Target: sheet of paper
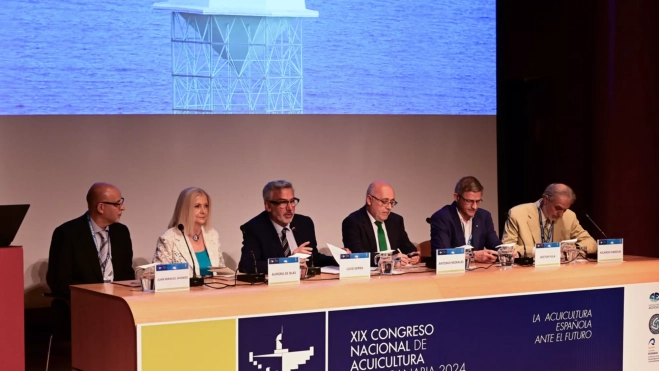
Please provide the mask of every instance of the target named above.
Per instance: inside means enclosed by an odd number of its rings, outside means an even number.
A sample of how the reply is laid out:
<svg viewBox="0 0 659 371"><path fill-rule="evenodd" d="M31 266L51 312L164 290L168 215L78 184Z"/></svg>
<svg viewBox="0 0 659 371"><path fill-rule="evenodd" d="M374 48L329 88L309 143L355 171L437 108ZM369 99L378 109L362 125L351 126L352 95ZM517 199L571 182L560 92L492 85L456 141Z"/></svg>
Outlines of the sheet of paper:
<svg viewBox="0 0 659 371"><path fill-rule="evenodd" d="M573 244L577 242L577 239L571 239L569 240L565 240L561 241L561 244L565 244L568 243Z"/></svg>
<svg viewBox="0 0 659 371"><path fill-rule="evenodd" d="M139 281L132 281L128 280L130 281L115 281L111 283L122 286L131 287L140 287L141 285Z"/></svg>
<svg viewBox="0 0 659 371"><path fill-rule="evenodd" d="M229 281L233 281L235 277L235 275L231 274L233 275L219 275L213 276L213 280L214 279Z"/></svg>
<svg viewBox="0 0 659 371"><path fill-rule="evenodd" d="M300 259L307 259L312 255L308 254L302 253L297 253L290 256L292 257L296 257Z"/></svg>
<svg viewBox="0 0 659 371"><path fill-rule="evenodd" d="M321 267L321 273L327 274L331 274L338 275L340 272L340 270L338 266L324 266L326 267Z"/></svg>
<svg viewBox="0 0 659 371"><path fill-rule="evenodd" d="M495 247L495 249L497 249L501 247L514 247L515 245L515 243L509 243L507 244L502 244Z"/></svg>
<svg viewBox="0 0 659 371"><path fill-rule="evenodd" d="M211 272L216 273L216 276L224 275L227 276L232 276L236 273L233 270L227 267L210 267L208 270Z"/></svg>

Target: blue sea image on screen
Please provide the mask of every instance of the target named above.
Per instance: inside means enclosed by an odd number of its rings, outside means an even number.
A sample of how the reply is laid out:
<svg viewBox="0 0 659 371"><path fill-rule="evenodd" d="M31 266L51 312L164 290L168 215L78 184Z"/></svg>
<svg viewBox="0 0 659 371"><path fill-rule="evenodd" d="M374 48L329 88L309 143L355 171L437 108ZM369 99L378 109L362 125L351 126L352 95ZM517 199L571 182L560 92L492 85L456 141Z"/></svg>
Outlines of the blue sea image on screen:
<svg viewBox="0 0 659 371"><path fill-rule="evenodd" d="M304 113L339 114L496 114L496 33L495 0L337 1L306 0L306 8L319 11L319 17L303 19L303 59ZM153 1L139 1L4 0L2 5L3 21L0 25L0 72L0 115L45 114L149 114L172 113L171 12L153 9Z"/></svg>

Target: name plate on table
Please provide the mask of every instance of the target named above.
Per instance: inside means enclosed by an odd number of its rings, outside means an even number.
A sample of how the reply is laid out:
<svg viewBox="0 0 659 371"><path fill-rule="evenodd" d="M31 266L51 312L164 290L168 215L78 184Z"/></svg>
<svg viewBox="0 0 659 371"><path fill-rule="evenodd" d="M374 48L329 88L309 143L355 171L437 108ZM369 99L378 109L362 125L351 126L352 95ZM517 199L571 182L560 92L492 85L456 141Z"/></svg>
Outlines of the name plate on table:
<svg viewBox="0 0 659 371"><path fill-rule="evenodd" d="M535 267L547 267L560 266L561 258L560 242L552 242L548 243L536 244L535 255Z"/></svg>
<svg viewBox="0 0 659 371"><path fill-rule="evenodd" d="M298 257L289 257L285 258L268 258L268 284L279 284L300 283L300 265Z"/></svg>
<svg viewBox="0 0 659 371"><path fill-rule="evenodd" d="M440 274L465 273L465 248L453 248L451 249L440 249L436 250L436 274Z"/></svg>
<svg viewBox="0 0 659 371"><path fill-rule="evenodd" d="M601 239L597 240L598 246L598 262L623 262L623 239Z"/></svg>
<svg viewBox="0 0 659 371"><path fill-rule="evenodd" d="M340 280L346 279L370 278L370 253L353 253L349 254L340 254L339 269Z"/></svg>
<svg viewBox="0 0 659 371"><path fill-rule="evenodd" d="M176 263L172 264L156 264L154 277L155 281L155 292L165 292L189 290L190 286L190 275L188 263Z"/></svg>

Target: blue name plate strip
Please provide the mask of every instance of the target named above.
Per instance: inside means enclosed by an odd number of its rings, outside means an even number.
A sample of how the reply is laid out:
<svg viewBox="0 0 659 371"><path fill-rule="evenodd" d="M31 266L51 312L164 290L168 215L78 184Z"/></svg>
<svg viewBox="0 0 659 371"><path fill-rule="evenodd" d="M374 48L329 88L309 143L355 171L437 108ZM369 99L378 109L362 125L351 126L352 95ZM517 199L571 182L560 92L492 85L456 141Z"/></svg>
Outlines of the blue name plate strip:
<svg viewBox="0 0 659 371"><path fill-rule="evenodd" d="M465 253L465 249L463 248L453 248L449 249L438 249L437 251L437 255L448 255L459 254L463 254Z"/></svg>
<svg viewBox="0 0 659 371"><path fill-rule="evenodd" d="M353 253L349 254L342 254L340 255L340 259L370 259L370 253Z"/></svg>
<svg viewBox="0 0 659 371"><path fill-rule="evenodd" d="M599 245L618 244L623 244L623 239L601 239L597 241Z"/></svg>
<svg viewBox="0 0 659 371"><path fill-rule="evenodd" d="M299 264L299 259L296 257L289 257L287 258L269 258L268 261L269 264L284 264L295 263Z"/></svg>
<svg viewBox="0 0 659 371"><path fill-rule="evenodd" d="M175 263L171 264L160 264L156 265L156 271L165 271L180 270L184 270L189 268L189 267L188 263Z"/></svg>
<svg viewBox="0 0 659 371"><path fill-rule="evenodd" d="M549 242L551 243L546 243L536 244L536 248L553 248L560 247L560 242Z"/></svg>

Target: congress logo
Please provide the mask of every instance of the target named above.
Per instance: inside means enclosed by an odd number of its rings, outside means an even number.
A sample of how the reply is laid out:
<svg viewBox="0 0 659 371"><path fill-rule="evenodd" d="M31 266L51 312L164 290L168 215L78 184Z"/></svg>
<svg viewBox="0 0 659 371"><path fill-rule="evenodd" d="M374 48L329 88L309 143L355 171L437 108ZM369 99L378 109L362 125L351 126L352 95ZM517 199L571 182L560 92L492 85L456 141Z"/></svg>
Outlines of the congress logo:
<svg viewBox="0 0 659 371"><path fill-rule="evenodd" d="M655 314L650 318L649 325L649 329L652 334L659 334L659 314Z"/></svg>
<svg viewBox="0 0 659 371"><path fill-rule="evenodd" d="M281 371L287 371L298 370L301 365L303 365L309 361L314 354L314 348L312 345L308 350L289 351L289 349L283 348L283 337L284 331L282 326L281 332L275 337L275 348L273 353L268 354L256 355L252 352L249 352L249 362L251 363L259 369L263 369L262 359L266 359L271 360L277 358L281 358ZM266 367L265 370L270 371L270 367Z"/></svg>
<svg viewBox="0 0 659 371"><path fill-rule="evenodd" d="M655 292L650 295L649 298L651 302L659 302L659 293Z"/></svg>

